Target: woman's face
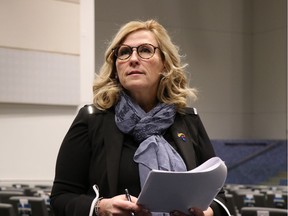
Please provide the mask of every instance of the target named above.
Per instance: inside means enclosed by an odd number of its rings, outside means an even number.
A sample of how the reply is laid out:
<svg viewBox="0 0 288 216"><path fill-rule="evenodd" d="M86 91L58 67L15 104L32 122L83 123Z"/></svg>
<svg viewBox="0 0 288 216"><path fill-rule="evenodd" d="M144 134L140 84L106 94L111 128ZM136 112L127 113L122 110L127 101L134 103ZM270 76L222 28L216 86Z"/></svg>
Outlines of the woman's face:
<svg viewBox="0 0 288 216"><path fill-rule="evenodd" d="M116 68L118 77L121 84L132 96L141 95L145 94L146 96L149 95L156 98L159 81L164 68L159 48L155 50L155 54L149 59L144 59L140 57L137 53L136 49L134 48L132 53L129 59L121 60L117 57L116 64ZM128 35L123 44L133 47L137 47L142 44L152 44L154 47L158 47L158 44L152 32L145 30L139 30Z"/></svg>

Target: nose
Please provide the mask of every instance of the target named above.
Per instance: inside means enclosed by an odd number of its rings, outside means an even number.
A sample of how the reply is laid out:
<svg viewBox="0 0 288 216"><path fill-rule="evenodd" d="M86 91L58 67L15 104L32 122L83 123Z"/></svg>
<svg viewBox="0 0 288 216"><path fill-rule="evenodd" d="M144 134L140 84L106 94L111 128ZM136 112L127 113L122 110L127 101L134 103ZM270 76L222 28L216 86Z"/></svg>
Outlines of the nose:
<svg viewBox="0 0 288 216"><path fill-rule="evenodd" d="M131 58L134 56L138 57L137 51L136 47L133 47L132 49Z"/></svg>
<svg viewBox="0 0 288 216"><path fill-rule="evenodd" d="M132 64L139 63L139 58L140 58L137 52L137 50L138 49L134 48L133 47L131 55L129 59L131 65Z"/></svg>

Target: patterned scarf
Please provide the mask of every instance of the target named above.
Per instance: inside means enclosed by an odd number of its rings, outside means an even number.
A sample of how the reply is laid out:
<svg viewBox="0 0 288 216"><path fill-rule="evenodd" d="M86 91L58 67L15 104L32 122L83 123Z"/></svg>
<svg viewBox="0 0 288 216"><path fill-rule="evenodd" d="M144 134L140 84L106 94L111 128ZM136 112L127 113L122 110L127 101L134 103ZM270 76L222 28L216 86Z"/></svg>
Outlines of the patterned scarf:
<svg viewBox="0 0 288 216"><path fill-rule="evenodd" d="M138 163L141 186L142 187L146 179L148 174L152 169L172 171L187 171L186 166L180 155L177 152L163 137L164 132L173 124L176 112L174 105L168 105L160 102L157 106L147 113L141 109L139 105L133 102L127 94L122 93L119 101L115 109L115 121L117 126L123 133L132 135L136 141L140 143L140 145L134 155L134 161Z"/></svg>

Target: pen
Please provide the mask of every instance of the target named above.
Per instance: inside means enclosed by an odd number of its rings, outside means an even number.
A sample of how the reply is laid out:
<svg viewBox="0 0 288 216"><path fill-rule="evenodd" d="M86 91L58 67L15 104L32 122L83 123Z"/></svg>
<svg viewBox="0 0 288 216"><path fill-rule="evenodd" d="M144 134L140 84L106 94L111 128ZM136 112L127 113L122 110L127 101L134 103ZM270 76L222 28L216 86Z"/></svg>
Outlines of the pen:
<svg viewBox="0 0 288 216"><path fill-rule="evenodd" d="M131 202L132 202L131 197L129 193L128 189L125 189L125 191L126 199ZM134 216L135 215L134 212L131 212L131 216Z"/></svg>

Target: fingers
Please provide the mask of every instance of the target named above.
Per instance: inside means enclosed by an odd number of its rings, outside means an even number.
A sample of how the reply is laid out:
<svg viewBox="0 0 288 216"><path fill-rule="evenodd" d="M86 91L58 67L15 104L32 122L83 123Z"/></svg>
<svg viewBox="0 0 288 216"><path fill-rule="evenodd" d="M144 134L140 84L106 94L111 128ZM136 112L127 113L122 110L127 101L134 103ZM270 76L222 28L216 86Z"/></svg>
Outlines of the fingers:
<svg viewBox="0 0 288 216"><path fill-rule="evenodd" d="M101 216L102 215L117 215L130 216L133 214L139 216L151 216L151 212L146 209L142 206L135 203L137 203L137 198L132 196L131 197L131 201L128 201L126 196L124 195L119 195L111 198L102 199L99 205L100 205L99 211Z"/></svg>
<svg viewBox="0 0 288 216"><path fill-rule="evenodd" d="M189 211L191 216L204 216L204 212L200 209L196 208L190 208Z"/></svg>
<svg viewBox="0 0 288 216"><path fill-rule="evenodd" d="M132 196L131 197L131 201L128 201L126 196L124 195L118 195L106 201L109 202L109 206L107 203L106 207L110 206L109 207L109 210L107 209L110 214L106 214L109 215L132 215L132 213L134 213L140 216L150 216L151 214L150 212L141 206L137 204L137 198Z"/></svg>
<svg viewBox="0 0 288 216"><path fill-rule="evenodd" d="M134 203L136 203L138 199L136 197L132 196L129 197L131 197L131 201Z"/></svg>
<svg viewBox="0 0 288 216"><path fill-rule="evenodd" d="M195 208L190 208L189 211L189 215L192 216L203 216L205 215L203 211L199 209ZM176 210L169 213L171 214L169 215L174 216L186 216L188 215L184 213Z"/></svg>

